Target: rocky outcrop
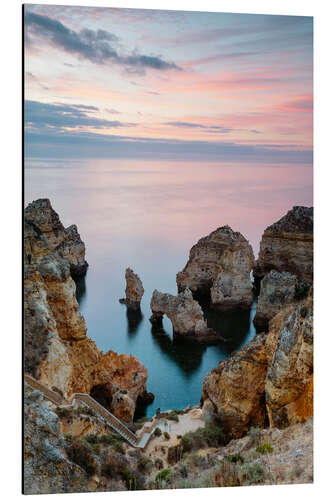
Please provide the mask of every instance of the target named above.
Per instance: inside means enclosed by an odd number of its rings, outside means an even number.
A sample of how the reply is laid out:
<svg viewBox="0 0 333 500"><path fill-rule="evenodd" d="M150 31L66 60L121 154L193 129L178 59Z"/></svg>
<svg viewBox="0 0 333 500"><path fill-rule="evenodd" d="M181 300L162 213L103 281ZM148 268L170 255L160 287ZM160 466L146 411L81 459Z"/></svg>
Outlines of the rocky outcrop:
<svg viewBox="0 0 333 500"><path fill-rule="evenodd" d="M25 220L34 226L35 230L44 236L46 243L50 250L56 251L59 256L64 258L70 265L70 271L73 278L77 278L86 274L88 264L85 259L85 246L79 235L76 225L72 225L66 228L62 224L58 215L53 209L49 199L39 199L32 202L26 207L24 212Z"/></svg>
<svg viewBox="0 0 333 500"><path fill-rule="evenodd" d="M266 228L261 240L259 256L254 268L254 277L259 280L272 270L281 272L286 271L297 276L301 280L311 284L313 277L313 208L300 206L296 206L278 221Z"/></svg>
<svg viewBox="0 0 333 500"><path fill-rule="evenodd" d="M154 326L161 326L164 313L171 320L174 334L184 337L207 339L218 338L214 331L208 328L201 307L198 302L194 300L190 290L187 288L176 296L154 290L150 304L152 312L150 320Z"/></svg>
<svg viewBox="0 0 333 500"><path fill-rule="evenodd" d="M203 385L202 401L203 405L203 413L206 418L218 417L221 421L225 432L228 436L236 438L240 437L252 426L263 426L266 418L264 399L265 387L265 379L267 372L267 359L265 345L265 335L261 334L255 337L253 341L236 353L230 358L222 362L206 376Z"/></svg>
<svg viewBox="0 0 333 500"><path fill-rule="evenodd" d="M265 382L266 401L269 419L272 426L283 427L303 421L313 414L313 310L312 297L297 306L288 308L274 317L270 323L270 328L266 343L267 358L269 367Z"/></svg>
<svg viewBox="0 0 333 500"><path fill-rule="evenodd" d="M313 324L312 299L308 298L300 303L286 307L271 320L268 336L264 334L258 335L240 351L235 353L232 357L222 362L206 376L203 386L202 398L203 412L207 419L218 417L221 421L225 432L231 437L240 437L246 433L251 426L264 426L266 419L271 426L282 428L299 422L303 422L313 414Z"/></svg>
<svg viewBox="0 0 333 500"><path fill-rule="evenodd" d="M187 286L195 295L210 295L212 306L220 309L249 308L252 302L252 287L250 273L254 263L253 250L249 243L239 232L235 232L228 226L223 226L200 240L191 248L189 259L184 269L177 274L178 291L183 291Z"/></svg>
<svg viewBox="0 0 333 500"><path fill-rule="evenodd" d="M287 272L280 273L276 271L270 271L263 279L261 282L260 290L254 323L258 331L268 330L269 320L273 318L279 311L287 305L292 304L295 300L295 295L297 284L297 277Z"/></svg>
<svg viewBox="0 0 333 500"><path fill-rule="evenodd" d="M120 299L120 302L126 304L128 308L135 310L140 309L141 300L144 293L144 289L141 280L138 275L134 273L132 269L127 268L125 273L126 285L126 299Z"/></svg>
<svg viewBox="0 0 333 500"><path fill-rule="evenodd" d="M75 295L75 284L70 274L70 264L55 251L51 250L46 237L33 222L25 221L24 288L24 342L25 346L24 359L25 370L50 388L56 388L66 399L76 392L92 393L96 399L107 405L115 415L128 421L133 418L136 401L139 395L146 393L147 370L134 356L120 355L112 351L103 354L86 334L85 322L78 310L78 305ZM121 394L125 397L119 398L119 391L126 391Z"/></svg>
<svg viewBox="0 0 333 500"><path fill-rule="evenodd" d="M96 491L96 486L81 467L69 460L64 449L65 441L60 429L60 423L57 415L43 398L43 394L28 387L25 383L24 398L24 472L23 482L24 494L39 494L62 493Z"/></svg>

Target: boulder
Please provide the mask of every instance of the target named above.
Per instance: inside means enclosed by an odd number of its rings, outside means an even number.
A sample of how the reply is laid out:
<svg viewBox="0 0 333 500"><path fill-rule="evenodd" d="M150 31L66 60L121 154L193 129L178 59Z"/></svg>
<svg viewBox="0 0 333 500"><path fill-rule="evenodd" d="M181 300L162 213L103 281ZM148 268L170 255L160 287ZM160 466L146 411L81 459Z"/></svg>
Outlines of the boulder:
<svg viewBox="0 0 333 500"><path fill-rule="evenodd" d="M256 280L259 281L272 270L280 272L286 271L297 276L299 279L308 283L312 283L313 279L313 207L296 206L278 221L265 229L261 240L258 260L256 262L253 273Z"/></svg>
<svg viewBox="0 0 333 500"><path fill-rule="evenodd" d="M191 248L189 259L184 269L177 274L178 291L182 291L187 287L196 295L210 295L212 307L221 309L250 308L253 299L250 273L254 263L254 257L252 248L248 241L239 232L235 232L228 226L223 226L201 239Z"/></svg>

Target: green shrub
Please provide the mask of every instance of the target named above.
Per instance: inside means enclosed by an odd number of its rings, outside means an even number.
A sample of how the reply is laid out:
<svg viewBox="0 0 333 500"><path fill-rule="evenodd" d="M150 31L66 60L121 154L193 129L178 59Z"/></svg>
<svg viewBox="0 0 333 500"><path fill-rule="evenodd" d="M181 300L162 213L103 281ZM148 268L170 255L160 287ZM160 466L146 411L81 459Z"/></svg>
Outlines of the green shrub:
<svg viewBox="0 0 333 500"><path fill-rule="evenodd" d="M127 488L130 490L139 490L144 488L144 482L139 474L138 474L131 470L125 467L122 471L122 476L123 480L125 480Z"/></svg>
<svg viewBox="0 0 333 500"><path fill-rule="evenodd" d="M162 470L163 465L163 461L159 458L157 458L154 463L155 467L160 470L161 468Z"/></svg>
<svg viewBox="0 0 333 500"><path fill-rule="evenodd" d="M249 484L257 484L263 482L264 478L264 470L261 464L259 464L253 465L251 464L249 465L243 469L244 477L245 481Z"/></svg>
<svg viewBox="0 0 333 500"><path fill-rule="evenodd" d="M68 408L62 407L57 407L56 410L56 414L57 414L59 418L67 418L71 416L72 412L72 410Z"/></svg>
<svg viewBox="0 0 333 500"><path fill-rule="evenodd" d="M179 418L177 413L175 411L168 413L166 416L167 420L176 421L174 422L179 422Z"/></svg>
<svg viewBox="0 0 333 500"><path fill-rule="evenodd" d="M256 452L260 454L272 453L273 451L273 447L268 443L264 443L256 448Z"/></svg>
<svg viewBox="0 0 333 500"><path fill-rule="evenodd" d="M170 440L170 436L168 432L164 431L166 432L163 432L163 436L164 436L166 440Z"/></svg>
<svg viewBox="0 0 333 500"><path fill-rule="evenodd" d="M87 434L89 435L85 436L85 440L90 444L97 444L99 440L99 438L97 434Z"/></svg>
<svg viewBox="0 0 333 500"><path fill-rule="evenodd" d="M169 469L163 469L162 471L158 472L155 478L155 482L158 482L167 481L169 477L171 470Z"/></svg>
<svg viewBox="0 0 333 500"><path fill-rule="evenodd" d="M235 464L239 462L239 463L243 464L244 462L244 458L238 453L233 455L232 455L228 457L228 459L230 462Z"/></svg>
<svg viewBox="0 0 333 500"><path fill-rule="evenodd" d="M223 430L219 427L211 423L206 423L204 428L200 428L195 431L188 432L182 436L180 443L182 447L184 452L190 452L190 451L206 447L217 447L226 444L226 439Z"/></svg>
<svg viewBox="0 0 333 500"><path fill-rule="evenodd" d="M146 455L141 455L138 460L137 463L138 468L141 472L145 472L149 467L151 464L152 466L152 460L145 456Z"/></svg>
<svg viewBox="0 0 333 500"><path fill-rule="evenodd" d="M72 434L66 433L68 434L64 434L64 439L65 437L66 442L71 442L73 441L73 437Z"/></svg>
<svg viewBox="0 0 333 500"><path fill-rule="evenodd" d="M157 437L161 436L162 435L162 431L161 430L159 427L155 427L157 428L154 430L154 436Z"/></svg>
<svg viewBox="0 0 333 500"><path fill-rule="evenodd" d="M94 458L93 454L90 448L85 445L82 441L77 441L72 443L67 449L67 454L70 460L78 465L86 471L89 476L94 475L96 471L96 462Z"/></svg>

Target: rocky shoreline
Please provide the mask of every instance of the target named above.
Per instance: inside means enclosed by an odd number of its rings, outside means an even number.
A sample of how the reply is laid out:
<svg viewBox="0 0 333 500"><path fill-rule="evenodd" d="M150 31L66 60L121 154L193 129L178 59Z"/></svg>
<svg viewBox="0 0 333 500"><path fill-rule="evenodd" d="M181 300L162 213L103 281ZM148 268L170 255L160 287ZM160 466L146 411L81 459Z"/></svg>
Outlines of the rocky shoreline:
<svg viewBox="0 0 333 500"><path fill-rule="evenodd" d="M208 298L210 308L222 311L250 308L257 292L258 305L254 323L260 333L240 351L234 353L205 376L200 407L180 412L168 412L184 422L180 435L165 436L162 444L154 440L148 448L151 462L173 467L174 474L187 462L183 455L188 414L197 419L192 432L202 433L201 442L211 443L207 436L210 432L219 437L211 456L220 456L228 446L233 449L230 443L241 443L253 428L279 442L281 432L288 436L288 429L295 429L295 441L304 431L309 447L311 443L313 404L313 208L295 207L265 230L261 239L259 257L255 262L251 246L244 236L225 225L200 240L192 247L186 267L177 274L178 296L155 291L151 299L151 321L154 327L161 327L164 314L171 320L175 337L204 342L224 341L222 337L208 327L200 302L202 297ZM24 370L48 388L69 399L74 392L89 394L122 421L132 426L136 408L150 403L154 396L147 392L147 370L136 357L110 351L104 354L87 335L85 322L78 309L75 280L86 273L85 246L75 225L65 228L47 198L29 203L24 213ZM98 438L109 434L92 414L83 426L79 413L64 414L35 391L26 388L25 411L25 492L41 493L132 489L134 478L137 489L152 489L150 471L141 472L144 454L133 454L129 448L117 455L117 465L110 459L115 450L115 437ZM138 314L144 290L140 277L127 267L125 275L127 296L119 301ZM311 479L312 464L302 462L305 472L298 475L307 481ZM215 486L226 486L213 466ZM79 440L87 440L93 434L98 437L88 447ZM65 435L70 428L72 438L70 443ZM251 270L255 280L255 287L251 281Z"/></svg>

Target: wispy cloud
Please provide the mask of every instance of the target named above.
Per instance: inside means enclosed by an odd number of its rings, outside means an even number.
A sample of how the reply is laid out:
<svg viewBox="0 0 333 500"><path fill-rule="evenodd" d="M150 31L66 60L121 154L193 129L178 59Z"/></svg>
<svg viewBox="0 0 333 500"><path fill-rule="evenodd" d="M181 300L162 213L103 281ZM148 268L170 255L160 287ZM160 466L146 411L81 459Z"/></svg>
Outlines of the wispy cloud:
<svg viewBox="0 0 333 500"><path fill-rule="evenodd" d="M54 46L74 55L80 58L86 59L97 64L101 64L114 63L128 68L166 70L181 70L181 68L172 62L168 62L157 56L140 54L134 51L128 55L120 55L114 44L119 40L117 36L110 32L102 29L95 30L87 29L83 29L77 32L67 27L59 21L46 16L27 11L25 14L25 27L28 36L33 35L38 38L42 37Z"/></svg>
<svg viewBox="0 0 333 500"><path fill-rule="evenodd" d="M36 101L25 101L25 122L28 127L38 130L48 128L62 130L69 128L79 128L88 127L96 129L103 129L125 127L132 127L136 125L135 123L125 123L118 121L113 121L102 119L89 115L89 113L99 111L97 107L93 106L79 105L74 104L70 105L59 103L49 104Z"/></svg>
<svg viewBox="0 0 333 500"><path fill-rule="evenodd" d="M213 133L224 133L224 134L237 131L243 131L246 129L241 129L229 127L220 126L216 125L207 125L198 123L178 121L172 121L168 122L165 122L165 125L168 125L176 127L185 128L194 128ZM246 130L246 131L257 134L262 132L254 129Z"/></svg>

